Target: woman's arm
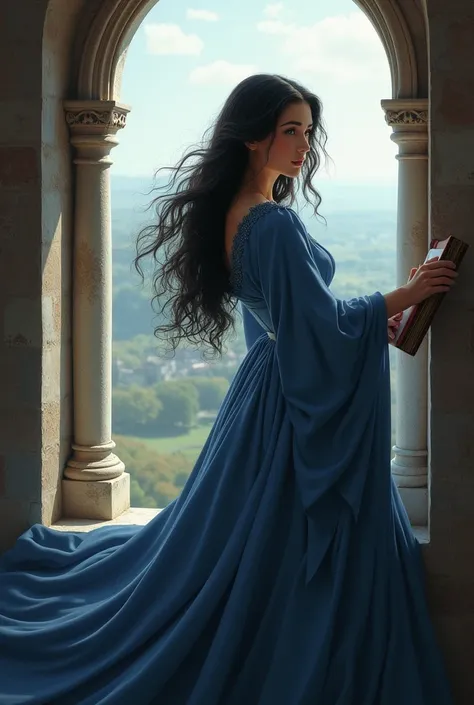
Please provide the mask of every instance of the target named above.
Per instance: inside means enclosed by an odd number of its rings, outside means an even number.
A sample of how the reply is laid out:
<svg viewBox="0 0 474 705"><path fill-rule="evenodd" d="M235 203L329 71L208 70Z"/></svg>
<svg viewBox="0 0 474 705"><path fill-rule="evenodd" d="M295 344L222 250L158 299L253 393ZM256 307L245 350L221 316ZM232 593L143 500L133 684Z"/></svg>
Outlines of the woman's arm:
<svg viewBox="0 0 474 705"><path fill-rule="evenodd" d="M411 271L408 283L389 293L384 296L387 309L387 317L389 318L419 303L430 296L437 293L444 293L450 290L458 275L453 262L441 260L434 257L417 269Z"/></svg>
<svg viewBox="0 0 474 705"><path fill-rule="evenodd" d="M410 292L406 290L405 285L395 290L384 295L387 311L387 318L390 318L414 305L413 296L410 296Z"/></svg>

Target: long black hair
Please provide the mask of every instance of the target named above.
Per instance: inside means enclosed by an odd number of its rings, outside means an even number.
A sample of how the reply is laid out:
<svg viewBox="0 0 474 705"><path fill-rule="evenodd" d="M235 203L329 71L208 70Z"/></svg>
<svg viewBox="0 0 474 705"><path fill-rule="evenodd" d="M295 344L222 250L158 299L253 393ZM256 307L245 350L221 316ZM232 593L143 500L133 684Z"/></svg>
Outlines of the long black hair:
<svg viewBox="0 0 474 705"><path fill-rule="evenodd" d="M156 223L143 229L138 236L135 266L143 278L142 260L152 256L154 269L152 280L154 293L153 304L158 303L163 321L155 328L155 335L166 340L174 351L182 339L194 345L204 344L214 352L221 353L224 335L234 324L233 313L236 303L231 291L225 249L225 225L227 212L240 188L247 168L249 156L245 143L263 140L274 133L279 116L290 103L305 102L310 105L314 127L309 138L310 148L301 171L301 191L317 216L321 198L312 184L312 178L320 165L322 155L327 156L325 149L327 137L322 118L322 106L319 98L295 81L276 75L258 74L243 80L229 96L213 128L205 136L201 146L186 153L171 171L169 181L150 205L156 209ZM275 202L291 205L296 197L295 179L280 175L274 184L273 197Z"/></svg>

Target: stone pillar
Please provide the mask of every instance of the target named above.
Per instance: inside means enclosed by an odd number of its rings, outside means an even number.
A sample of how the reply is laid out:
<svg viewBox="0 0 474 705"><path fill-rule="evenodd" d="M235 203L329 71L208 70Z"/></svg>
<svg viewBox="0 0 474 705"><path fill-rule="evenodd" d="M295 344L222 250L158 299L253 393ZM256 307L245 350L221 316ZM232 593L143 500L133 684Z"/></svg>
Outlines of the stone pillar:
<svg viewBox="0 0 474 705"><path fill-rule="evenodd" d="M111 101L74 101L65 103L66 118L75 152L76 178L73 271L73 374L74 396L74 433L73 454L66 467L62 484L64 517L111 520L130 508L130 481L123 464L113 452L115 445L111 438L112 272L110 185L110 151L117 144L116 133L125 125L128 109Z"/></svg>
<svg viewBox="0 0 474 705"><path fill-rule="evenodd" d="M422 263L425 258L429 241L428 216L428 100L422 99L382 100L387 123L393 130L391 138L399 147L397 238L397 286L406 283L410 269ZM426 339L414 358L397 350L397 379L396 442L392 464L392 471L412 524L418 526L428 526L428 343Z"/></svg>

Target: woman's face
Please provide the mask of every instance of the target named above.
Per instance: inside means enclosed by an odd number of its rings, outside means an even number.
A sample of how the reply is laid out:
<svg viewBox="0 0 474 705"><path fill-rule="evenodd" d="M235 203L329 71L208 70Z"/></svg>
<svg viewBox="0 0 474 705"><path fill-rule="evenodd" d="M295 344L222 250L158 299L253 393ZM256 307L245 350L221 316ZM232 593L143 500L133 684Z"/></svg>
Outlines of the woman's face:
<svg viewBox="0 0 474 705"><path fill-rule="evenodd" d="M310 106L304 102L289 104L282 113L277 123L274 133L261 142L252 143L249 147L255 167L269 169L277 174L293 178L298 176L307 153L310 149L309 142L309 137L313 127L313 121Z"/></svg>

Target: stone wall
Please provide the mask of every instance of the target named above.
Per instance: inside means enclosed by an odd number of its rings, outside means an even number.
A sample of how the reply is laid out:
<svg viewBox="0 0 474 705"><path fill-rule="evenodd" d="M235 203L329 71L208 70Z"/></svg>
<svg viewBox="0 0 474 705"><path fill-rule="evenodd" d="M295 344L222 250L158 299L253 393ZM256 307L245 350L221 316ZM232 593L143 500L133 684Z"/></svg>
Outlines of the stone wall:
<svg viewBox="0 0 474 705"><path fill-rule="evenodd" d="M431 543L426 552L433 609L440 632L455 689L457 705L471 705L474 701L474 508L474 208L474 64L472 50L474 39L474 6L471 0L428 0L430 34L432 122L431 139L432 172L431 177L431 220L433 236L455 235L469 242L471 249L462 269L462 277L456 289L444 303L432 331L431 342Z"/></svg>
<svg viewBox="0 0 474 705"><path fill-rule="evenodd" d="M6 69L2 73L0 104L0 313L1 328L0 351L0 532L2 545L8 544L20 530L41 518L42 346L43 332L41 290L41 242L42 220L41 185L41 153L42 71L41 60L43 19L46 2L27 3L16 0L4 0L1 10L0 35L0 65ZM24 20L28 4L28 23Z"/></svg>
<svg viewBox="0 0 474 705"><path fill-rule="evenodd" d="M71 159L62 103L68 94L71 77L72 38L80 2L52 3L45 0L3 0L1 8L0 37L0 64L7 69L2 75L0 93L0 550L7 547L33 522L49 523L61 516L60 495L56 490L70 449L71 437L70 309L71 305Z"/></svg>
<svg viewBox="0 0 474 705"><path fill-rule="evenodd" d="M43 366L42 373L42 473L41 477L42 495L42 523L49 524L61 517L61 480L66 461L71 453L72 431L72 354L71 323L72 295L73 171L68 128L65 121L64 100L68 97L73 78L72 74L74 39L81 2L68 2L66 6L58 0L49 3L45 19L43 42L43 101L41 150L42 233L41 265L42 269Z"/></svg>

